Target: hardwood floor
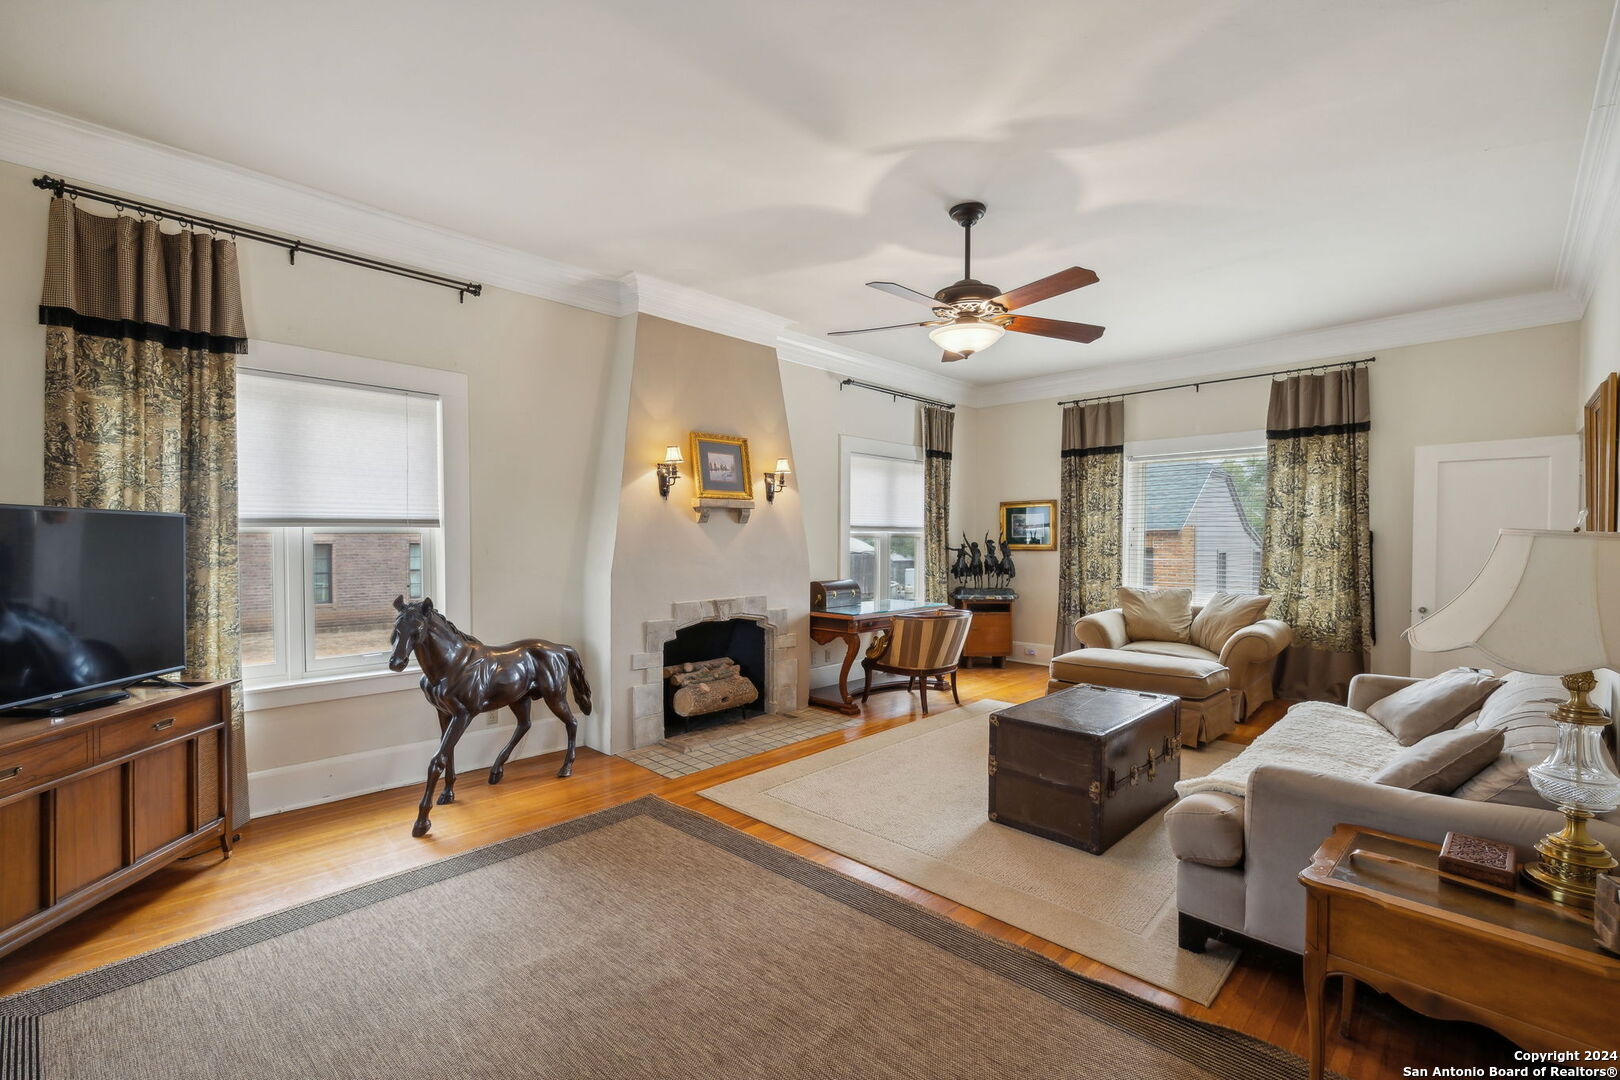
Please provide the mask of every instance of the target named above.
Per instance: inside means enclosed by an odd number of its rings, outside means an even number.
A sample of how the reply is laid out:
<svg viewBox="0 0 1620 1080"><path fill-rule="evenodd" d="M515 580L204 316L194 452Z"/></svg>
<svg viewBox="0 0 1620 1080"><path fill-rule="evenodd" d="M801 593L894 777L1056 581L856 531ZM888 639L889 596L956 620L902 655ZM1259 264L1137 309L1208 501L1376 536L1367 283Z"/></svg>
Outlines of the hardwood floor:
<svg viewBox="0 0 1620 1080"><path fill-rule="evenodd" d="M166 869L0 961L0 995L26 989L498 840L653 793L1005 940L1039 951L1066 967L1183 1014L1233 1028L1303 1055L1306 1049L1304 1003L1297 959L1249 950L1212 1006L1194 1003L701 797L704 788L919 718L915 695L889 694L873 699L863 724L679 779L667 780L639 766L588 750L580 751L572 779L555 780L558 753L513 763L497 791L489 789L481 772L469 772L457 782L458 803L434 809L434 832L419 841L408 834L421 788L416 785L264 818L244 827L242 842L228 861L211 851ZM1352 1040L1330 1039L1329 1068L1357 1080L1400 1076L1403 1067L1506 1065L1512 1046L1482 1027L1426 1019L1379 995L1363 992L1359 997ZM1045 667L1011 664L1006 669L965 669L959 677L963 702L992 698L1018 703L1045 692ZM1232 738L1247 743L1282 712L1274 706L1237 730Z"/></svg>

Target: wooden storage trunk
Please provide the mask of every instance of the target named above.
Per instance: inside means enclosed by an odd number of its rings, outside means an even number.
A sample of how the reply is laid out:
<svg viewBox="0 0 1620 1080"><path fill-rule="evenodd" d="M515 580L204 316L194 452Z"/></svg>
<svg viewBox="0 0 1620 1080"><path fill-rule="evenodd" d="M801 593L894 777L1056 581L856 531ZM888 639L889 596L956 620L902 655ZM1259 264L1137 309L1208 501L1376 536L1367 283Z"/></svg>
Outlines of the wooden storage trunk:
<svg viewBox="0 0 1620 1080"><path fill-rule="evenodd" d="M1179 698L1128 690L1082 685L993 713L990 720L989 769L989 819L1099 855L1175 798L1174 785L1179 778Z"/></svg>

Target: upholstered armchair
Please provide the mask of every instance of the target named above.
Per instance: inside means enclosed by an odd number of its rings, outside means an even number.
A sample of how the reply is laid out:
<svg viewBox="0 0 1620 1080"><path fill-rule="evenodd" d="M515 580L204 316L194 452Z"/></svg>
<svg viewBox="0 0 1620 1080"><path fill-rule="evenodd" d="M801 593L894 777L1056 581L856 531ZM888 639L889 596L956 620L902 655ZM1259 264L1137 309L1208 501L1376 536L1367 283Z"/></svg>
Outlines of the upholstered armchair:
<svg viewBox="0 0 1620 1080"><path fill-rule="evenodd" d="M1141 652L1187 659L1215 661L1229 670L1228 684L1233 693L1239 695L1241 716L1246 719L1274 697L1273 674L1277 658L1293 639L1292 628L1278 619L1264 619L1239 630L1230 637L1218 654L1189 643L1161 641L1133 641L1128 638L1123 610L1114 608L1081 617L1075 625L1076 638L1082 647ZM1201 608L1195 605L1192 609L1195 617Z"/></svg>
<svg viewBox="0 0 1620 1080"><path fill-rule="evenodd" d="M960 704L957 688L957 673L972 617L971 611L946 608L894 615L891 629L876 636L861 663L866 677L861 699L865 702L872 692L919 689L923 715L928 715L928 690L931 683L938 689L946 689L945 676L949 677L948 687L956 704ZM872 679L874 671L906 676L906 681L873 686Z"/></svg>

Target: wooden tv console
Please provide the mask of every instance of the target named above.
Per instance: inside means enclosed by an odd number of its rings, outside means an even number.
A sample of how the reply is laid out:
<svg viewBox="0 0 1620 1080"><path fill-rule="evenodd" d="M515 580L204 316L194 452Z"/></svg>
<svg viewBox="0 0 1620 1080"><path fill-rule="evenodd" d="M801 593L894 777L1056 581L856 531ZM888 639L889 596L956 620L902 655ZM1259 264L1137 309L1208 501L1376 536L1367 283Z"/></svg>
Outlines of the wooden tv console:
<svg viewBox="0 0 1620 1080"><path fill-rule="evenodd" d="M121 703L54 719L0 719L0 957L173 861L216 842L229 857L233 836L229 776L231 728L230 682L215 682L174 689L136 689Z"/></svg>

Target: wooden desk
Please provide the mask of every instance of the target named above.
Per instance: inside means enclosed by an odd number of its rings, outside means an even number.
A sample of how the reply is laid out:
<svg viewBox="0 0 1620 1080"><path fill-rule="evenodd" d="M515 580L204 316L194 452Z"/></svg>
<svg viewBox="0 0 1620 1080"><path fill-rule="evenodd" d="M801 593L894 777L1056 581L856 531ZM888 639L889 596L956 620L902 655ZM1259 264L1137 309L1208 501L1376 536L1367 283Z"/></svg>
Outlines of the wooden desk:
<svg viewBox="0 0 1620 1080"><path fill-rule="evenodd" d="M816 643L825 645L837 640L845 642L846 652L836 685L812 689L809 698L810 704L836 710L850 716L861 715L861 705L850 693L848 683L849 672L860 650L860 638L863 633L875 632L890 629L894 615L906 612L943 608L949 605L924 601L893 600L889 601L866 601L855 605L833 606L823 610L812 610L810 614L810 636Z"/></svg>
<svg viewBox="0 0 1620 1080"><path fill-rule="evenodd" d="M1594 939L1592 918L1524 891L1506 891L1437 870L1438 845L1340 824L1299 877L1307 891L1305 982L1312 1080L1322 1077L1325 1040L1324 983L1333 974L1346 978L1344 1031L1356 979L1427 1015L1484 1024L1529 1050L1618 1051L1620 1042L1615 1009L1620 997L1620 957L1603 951ZM1611 1059L1585 1063L1602 1069L1614 1065Z"/></svg>

